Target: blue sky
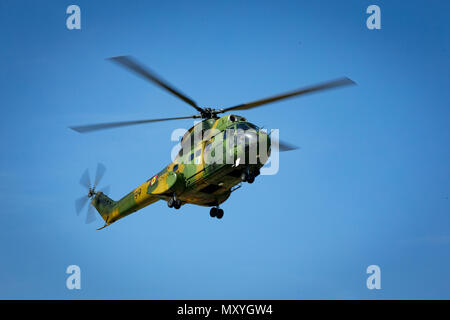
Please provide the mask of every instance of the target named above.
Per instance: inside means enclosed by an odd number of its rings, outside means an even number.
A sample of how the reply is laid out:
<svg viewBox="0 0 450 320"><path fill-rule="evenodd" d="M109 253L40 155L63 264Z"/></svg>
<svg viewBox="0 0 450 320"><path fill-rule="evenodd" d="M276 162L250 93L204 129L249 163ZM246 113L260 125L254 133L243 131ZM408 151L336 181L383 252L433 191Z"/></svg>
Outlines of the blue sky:
<svg viewBox="0 0 450 320"><path fill-rule="evenodd" d="M1 74L0 161L0 253L0 298L123 299L338 299L450 298L450 187L449 30L447 1L245 1L185 1L165 3L146 1L0 1ZM108 167L103 182L111 185L111 197L116 200L169 164L173 143L169 139L173 129L191 127L190 120L118 129L82 135L69 130L67 126L97 122L191 115L193 110L179 100L109 62L104 58L125 54L133 55L204 106L229 106L341 76L351 77L359 86L294 99L241 113L256 125L280 129L280 138L302 147L297 151L282 154L278 175L258 177L253 185L245 185L222 206L226 214L222 220L211 219L207 208L186 205L177 213L161 201L101 231L94 230L103 223L84 224L84 218L75 216L74 200L86 192L77 182L86 167L93 171L98 161ZM65 269L72 264L81 266L82 290L67 290ZM66 7L74 3L81 7L82 30L66 29ZM382 30L367 30L365 9L372 4L380 5ZM381 290L366 289L366 268L373 264L381 266Z"/></svg>

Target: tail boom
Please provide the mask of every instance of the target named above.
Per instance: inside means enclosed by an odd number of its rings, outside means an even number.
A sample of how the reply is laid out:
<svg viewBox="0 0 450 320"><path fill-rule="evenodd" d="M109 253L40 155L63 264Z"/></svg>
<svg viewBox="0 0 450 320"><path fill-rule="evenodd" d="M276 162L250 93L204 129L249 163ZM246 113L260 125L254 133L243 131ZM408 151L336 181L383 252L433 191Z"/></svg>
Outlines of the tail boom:
<svg viewBox="0 0 450 320"><path fill-rule="evenodd" d="M105 226L109 225L122 218L138 210L161 199L154 195L148 194L147 191L149 182L148 181L143 184L116 202L101 192L98 192L92 202L92 204L97 210L105 222Z"/></svg>

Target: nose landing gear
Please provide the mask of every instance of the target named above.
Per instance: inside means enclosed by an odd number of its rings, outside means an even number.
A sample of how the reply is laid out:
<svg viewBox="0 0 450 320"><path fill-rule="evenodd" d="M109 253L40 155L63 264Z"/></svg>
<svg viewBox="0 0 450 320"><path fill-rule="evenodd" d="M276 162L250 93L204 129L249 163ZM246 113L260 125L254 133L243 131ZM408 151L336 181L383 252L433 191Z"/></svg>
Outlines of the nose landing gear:
<svg viewBox="0 0 450 320"><path fill-rule="evenodd" d="M241 176L241 180L244 182L249 182L247 183L251 184L253 183L255 178L252 174L247 172L243 172Z"/></svg>
<svg viewBox="0 0 450 320"><path fill-rule="evenodd" d="M241 179L243 182L247 182L250 184L252 184L254 182L256 175L257 177L260 173L258 169L256 172L249 171L251 170L247 167L242 173L241 175Z"/></svg>

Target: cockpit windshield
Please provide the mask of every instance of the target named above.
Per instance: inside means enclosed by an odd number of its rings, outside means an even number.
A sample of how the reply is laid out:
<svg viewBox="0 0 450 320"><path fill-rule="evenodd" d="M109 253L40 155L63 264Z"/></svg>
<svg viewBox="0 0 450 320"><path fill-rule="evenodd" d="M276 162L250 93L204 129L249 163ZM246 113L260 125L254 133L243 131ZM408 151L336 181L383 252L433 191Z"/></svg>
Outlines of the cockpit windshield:
<svg viewBox="0 0 450 320"><path fill-rule="evenodd" d="M239 123L236 125L236 129L247 130L251 128L245 123Z"/></svg>
<svg viewBox="0 0 450 320"><path fill-rule="evenodd" d="M259 127L251 123L247 123L249 127L255 130L258 131L261 129Z"/></svg>
<svg viewBox="0 0 450 320"><path fill-rule="evenodd" d="M247 130L252 129L257 130L255 131L259 131L259 127L253 124L247 122L245 123L241 122L236 125L237 129Z"/></svg>

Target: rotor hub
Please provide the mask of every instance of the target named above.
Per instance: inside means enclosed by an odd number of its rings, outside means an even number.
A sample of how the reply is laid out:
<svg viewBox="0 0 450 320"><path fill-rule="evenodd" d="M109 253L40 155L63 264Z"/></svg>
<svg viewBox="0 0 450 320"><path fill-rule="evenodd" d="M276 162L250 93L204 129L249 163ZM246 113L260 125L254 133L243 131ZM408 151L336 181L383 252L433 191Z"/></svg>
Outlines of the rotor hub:
<svg viewBox="0 0 450 320"><path fill-rule="evenodd" d="M203 118L209 119L213 118L217 118L217 114L221 112L220 111L219 109L209 108L203 108L203 109L200 115Z"/></svg>
<svg viewBox="0 0 450 320"><path fill-rule="evenodd" d="M95 187L91 188L89 188L88 197L90 198L94 196L95 194Z"/></svg>

